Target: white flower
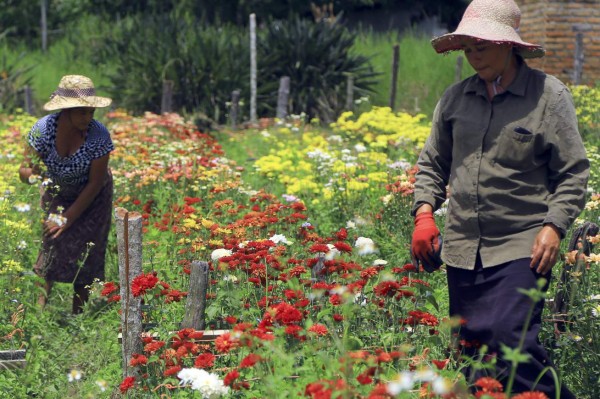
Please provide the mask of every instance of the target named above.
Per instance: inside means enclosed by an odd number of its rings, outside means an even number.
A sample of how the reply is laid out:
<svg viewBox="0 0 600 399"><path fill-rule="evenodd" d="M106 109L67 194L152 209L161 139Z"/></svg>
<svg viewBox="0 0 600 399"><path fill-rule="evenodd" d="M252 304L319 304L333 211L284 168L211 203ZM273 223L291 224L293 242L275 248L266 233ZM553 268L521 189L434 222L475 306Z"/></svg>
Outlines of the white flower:
<svg viewBox="0 0 600 399"><path fill-rule="evenodd" d="M213 262L218 260L221 258L227 256L229 256L233 253L231 252L233 251L222 248L214 250L211 254L211 258Z"/></svg>
<svg viewBox="0 0 600 399"><path fill-rule="evenodd" d="M204 399L211 399L218 398L229 393L229 387L226 387L216 374L207 372L206 370L194 368L184 368L177 375L181 380L180 384L182 385L191 384L191 388L200 392Z"/></svg>
<svg viewBox="0 0 600 399"><path fill-rule="evenodd" d="M68 380L70 382L72 382L80 380L82 378L82 374L81 371L74 369L67 374Z"/></svg>
<svg viewBox="0 0 600 399"><path fill-rule="evenodd" d="M41 176L33 174L31 174L28 179L29 184L34 184L42 179Z"/></svg>
<svg viewBox="0 0 600 399"><path fill-rule="evenodd" d="M108 387L108 383L106 381L102 380L97 380L96 383L102 392L106 391L106 390Z"/></svg>
<svg viewBox="0 0 600 399"><path fill-rule="evenodd" d="M355 222L350 220L351 221L347 221L346 226L346 228L351 229L355 229L356 227L356 226Z"/></svg>
<svg viewBox="0 0 600 399"><path fill-rule="evenodd" d="M296 196L288 194L283 194L282 196L286 202L292 203L300 201L298 200L300 199L296 197Z"/></svg>
<svg viewBox="0 0 600 399"><path fill-rule="evenodd" d="M385 260L381 259L377 259L373 262L373 266L382 266L387 264L389 263Z"/></svg>
<svg viewBox="0 0 600 399"><path fill-rule="evenodd" d="M267 138L271 136L269 132L267 130L263 130L260 132L261 136L262 136Z"/></svg>
<svg viewBox="0 0 600 399"><path fill-rule="evenodd" d="M384 196L381 199L384 205L388 205L393 198L393 196L392 194L388 194Z"/></svg>
<svg viewBox="0 0 600 399"><path fill-rule="evenodd" d="M58 227L62 227L63 226L67 223L67 218L65 217L60 214L50 213L48 217L47 221L55 223Z"/></svg>
<svg viewBox="0 0 600 399"><path fill-rule="evenodd" d="M402 392L407 391L412 389L414 385L414 377L412 372L402 371L395 380L388 383L386 387L387 392L392 396L396 396Z"/></svg>
<svg viewBox="0 0 600 399"><path fill-rule="evenodd" d="M600 315L600 304L593 306L591 312L594 317L598 318Z"/></svg>
<svg viewBox="0 0 600 399"><path fill-rule="evenodd" d="M374 243L372 239L364 237L358 237L355 243L355 247L359 248L358 249L358 254L362 256L362 255L366 255L371 254L377 251Z"/></svg>
<svg viewBox="0 0 600 399"><path fill-rule="evenodd" d="M433 392L437 395L445 395L450 393L452 389L452 385L451 381L445 378L441 377L438 377L432 381L432 388Z"/></svg>
<svg viewBox="0 0 600 399"><path fill-rule="evenodd" d="M367 151L367 147L360 143L359 143L355 145L354 148L356 152L361 153Z"/></svg>
<svg viewBox="0 0 600 399"><path fill-rule="evenodd" d="M18 251L19 250L23 250L27 248L27 242L23 240L21 240L17 246Z"/></svg>
<svg viewBox="0 0 600 399"><path fill-rule="evenodd" d="M336 256L340 255L340 251L333 245L331 244L327 244L329 250L325 255L325 260L333 260Z"/></svg>
<svg viewBox="0 0 600 399"><path fill-rule="evenodd" d="M282 243L283 244L290 244L289 242L285 236L280 234L276 234L269 238L269 240L276 244Z"/></svg>
<svg viewBox="0 0 600 399"><path fill-rule="evenodd" d="M31 207L29 204L21 203L17 204L15 204L14 207L18 212L26 212L30 211Z"/></svg>
<svg viewBox="0 0 600 399"><path fill-rule="evenodd" d="M227 275L223 277L223 280L227 282L237 283L238 282L238 278L236 276L232 275Z"/></svg>

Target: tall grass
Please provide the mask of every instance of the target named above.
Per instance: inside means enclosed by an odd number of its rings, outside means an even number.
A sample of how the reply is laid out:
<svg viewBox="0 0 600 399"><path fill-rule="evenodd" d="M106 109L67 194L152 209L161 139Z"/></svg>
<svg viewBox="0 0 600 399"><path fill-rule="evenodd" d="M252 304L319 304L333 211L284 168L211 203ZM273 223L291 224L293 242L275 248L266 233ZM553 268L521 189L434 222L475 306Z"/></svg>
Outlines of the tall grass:
<svg viewBox="0 0 600 399"><path fill-rule="evenodd" d="M412 113L422 112L431 115L437 101L444 89L454 82L456 60L460 53L454 53L444 56L436 54L429 42L428 38L409 32L405 34L393 33L384 34L362 29L357 35L353 51L357 54L369 57L375 70L380 73L374 93L369 100L372 105L389 106L392 69L393 46L398 43L400 50L400 58L395 110L402 110ZM24 66L33 66L31 74L35 105L38 113L51 92L55 89L60 77L66 74L83 74L90 77L95 83L100 95L106 95L105 88L111 84L108 76L115 63L104 55L103 46L104 38L112 35L108 24L97 16L89 16L84 19L64 28L60 33L50 38L50 45L46 53L25 45L17 46L0 45L4 54L10 59L16 60L20 53L26 52L26 56L19 62ZM466 77L473 72L465 61L461 77ZM144 39L132 37L132 41ZM118 97L114 103L118 105Z"/></svg>
<svg viewBox="0 0 600 399"><path fill-rule="evenodd" d="M373 105L388 106L390 102L390 96L392 83L393 55L395 44L399 45L399 62L396 100L394 109L415 113L421 112L431 116L437 101L445 89L455 81L455 68L458 58L462 54L457 52L446 55L439 55L433 49L428 38L409 32L403 35L392 33L383 34L364 30L358 35L354 48L357 53L370 56L372 64L377 72L381 73L375 95L369 100ZM463 62L461 78L465 78L473 73L467 62Z"/></svg>

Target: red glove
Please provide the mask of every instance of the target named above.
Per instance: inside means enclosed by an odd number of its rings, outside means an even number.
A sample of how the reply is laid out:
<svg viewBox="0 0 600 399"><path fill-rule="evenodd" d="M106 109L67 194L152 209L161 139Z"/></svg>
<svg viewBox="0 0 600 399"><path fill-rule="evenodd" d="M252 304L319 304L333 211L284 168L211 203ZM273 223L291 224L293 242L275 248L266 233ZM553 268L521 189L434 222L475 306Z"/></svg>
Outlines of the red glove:
<svg viewBox="0 0 600 399"><path fill-rule="evenodd" d="M435 223L433 213L429 212L423 212L416 215L414 222L415 226L412 237L411 248L412 255L423 264L434 264L435 253L439 250L439 239L440 233Z"/></svg>

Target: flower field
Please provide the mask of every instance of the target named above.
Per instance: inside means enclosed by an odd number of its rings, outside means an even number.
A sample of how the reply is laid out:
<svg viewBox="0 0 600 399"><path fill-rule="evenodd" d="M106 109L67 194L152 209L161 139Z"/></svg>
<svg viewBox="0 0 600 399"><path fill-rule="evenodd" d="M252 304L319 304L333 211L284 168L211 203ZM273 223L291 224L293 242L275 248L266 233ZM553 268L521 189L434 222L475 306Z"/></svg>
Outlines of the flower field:
<svg viewBox="0 0 600 399"><path fill-rule="evenodd" d="M4 145L0 153L0 227L4 239L0 245L0 316L0 350L27 349L26 366L0 372L0 397L163 398L288 398L505 398L504 387L490 377L469 388L459 370L467 362L486 367L484 347L478 359L461 359L454 333L461 321L447 318L444 268L429 275L410 264L409 245L412 228L410 212L415 161L430 129L427 118L376 107L358 116L347 112L326 130L298 115L284 121L262 120L257 128L206 134L177 114L133 116L118 110L103 117L116 145L110 163L115 181L115 205L143 215L143 273L132 281L132 294L143 299L143 321L152 334L144 335L142 352L134 355L129 365L136 375L123 379L119 341L120 307L116 234L111 232L107 261L107 280L91 285L92 299L81 316L66 315L70 306L70 286L57 287L45 311L36 308L37 278L29 272L37 254L41 233L38 187L20 184L17 173L25 136L35 119L21 114L0 116L0 132ZM584 399L598 395L600 286L599 255L590 254L583 267L568 276L578 295L572 298L567 332L555 336L550 307L543 335L564 381ZM207 329L222 331L214 340L203 340L204 332L181 328L191 263L205 260L210 266L205 318ZM597 121L586 119L587 144L593 166L589 203L578 223L599 220L597 143L591 138L599 133ZM578 258L572 254L556 267L549 295L553 298L562 267ZM531 392L513 398L545 398L543 394ZM443 227L443 208L436 217ZM511 361L521 361L513 352Z"/></svg>

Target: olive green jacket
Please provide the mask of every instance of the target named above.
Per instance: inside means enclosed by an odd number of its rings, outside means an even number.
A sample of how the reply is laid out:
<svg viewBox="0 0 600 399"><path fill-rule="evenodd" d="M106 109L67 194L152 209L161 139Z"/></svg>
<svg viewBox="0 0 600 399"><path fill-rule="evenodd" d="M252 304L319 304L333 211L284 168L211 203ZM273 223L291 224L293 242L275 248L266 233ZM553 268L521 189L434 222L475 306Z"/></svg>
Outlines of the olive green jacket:
<svg viewBox="0 0 600 399"><path fill-rule="evenodd" d="M535 237L543 225L551 223L561 231L563 237L585 205L586 187L589 174L589 164L578 128L572 97L567 87L556 78L529 67L521 61L517 76L504 93L496 95L491 102L487 97L485 83L476 75L448 88L438 103L434 114L431 133L420 155L415 187L413 215L418 207L427 202L438 210L448 197L442 258L447 265L473 270L478 250L484 267L495 266L512 260L530 257Z"/></svg>

